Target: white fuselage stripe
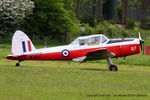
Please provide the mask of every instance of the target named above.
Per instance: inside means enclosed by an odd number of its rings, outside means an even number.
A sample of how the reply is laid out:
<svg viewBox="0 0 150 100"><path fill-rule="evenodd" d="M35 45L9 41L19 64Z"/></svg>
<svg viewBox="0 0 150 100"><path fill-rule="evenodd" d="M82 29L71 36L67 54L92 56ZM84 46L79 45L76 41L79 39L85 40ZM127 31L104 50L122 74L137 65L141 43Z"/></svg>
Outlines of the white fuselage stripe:
<svg viewBox="0 0 150 100"><path fill-rule="evenodd" d="M137 39L132 40L134 41L128 41L115 43L111 43L107 44L107 43L96 45L90 46L86 45L82 46L76 45L69 45L63 46L53 47L40 49L33 50L35 51L27 52L26 54L41 53L48 53L61 52L65 49L66 49L70 51L71 50L76 50L89 49L93 48L106 47L118 46L123 45L135 44L139 44L139 40Z"/></svg>

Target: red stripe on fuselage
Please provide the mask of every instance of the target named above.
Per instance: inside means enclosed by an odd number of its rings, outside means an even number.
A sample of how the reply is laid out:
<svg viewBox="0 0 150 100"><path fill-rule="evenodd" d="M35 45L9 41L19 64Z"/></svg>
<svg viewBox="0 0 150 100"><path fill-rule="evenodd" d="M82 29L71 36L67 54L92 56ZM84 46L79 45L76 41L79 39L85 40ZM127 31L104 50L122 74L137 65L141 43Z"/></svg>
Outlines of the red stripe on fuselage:
<svg viewBox="0 0 150 100"><path fill-rule="evenodd" d="M115 56L116 58L119 57L127 56L135 54L140 53L140 49L139 44L129 44L127 45L112 46L106 47L92 48L76 50L69 50L70 54L68 57L66 57L62 56L62 52L58 52L48 53L35 54L27 55L26 57L22 58L18 58L18 60L73 60L71 59L76 58L84 56L89 52L94 50L102 48L106 48L109 52L114 53L117 55ZM133 47L133 50L130 49ZM17 60L16 58L15 60Z"/></svg>
<svg viewBox="0 0 150 100"><path fill-rule="evenodd" d="M32 51L31 46L31 44L30 39L28 42L27 40L28 46L29 51Z"/></svg>

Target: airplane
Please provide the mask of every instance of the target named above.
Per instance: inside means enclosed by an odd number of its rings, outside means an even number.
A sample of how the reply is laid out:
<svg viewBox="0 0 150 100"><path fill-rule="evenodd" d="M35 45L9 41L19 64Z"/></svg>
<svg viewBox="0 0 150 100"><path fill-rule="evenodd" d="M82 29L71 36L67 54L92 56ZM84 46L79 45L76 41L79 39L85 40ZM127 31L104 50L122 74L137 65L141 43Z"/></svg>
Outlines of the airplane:
<svg viewBox="0 0 150 100"><path fill-rule="evenodd" d="M63 46L52 47L48 48L38 49L35 48L32 42L27 35L23 32L19 30L15 32L12 39L12 48L11 50L13 54L9 54L6 58L6 59L17 60L16 66L20 66L20 62L26 60L65 60L69 61L71 60L82 63L88 61L94 60L98 60L107 59L108 64L110 72L111 71L118 71L118 67L112 62L111 58L125 57L131 55L137 54L140 53L140 46L142 51L143 46L142 45L144 42L141 37L139 32L139 38L132 38L112 39L108 39L105 35L101 34L94 35L84 36L79 37L72 42L71 44Z"/></svg>

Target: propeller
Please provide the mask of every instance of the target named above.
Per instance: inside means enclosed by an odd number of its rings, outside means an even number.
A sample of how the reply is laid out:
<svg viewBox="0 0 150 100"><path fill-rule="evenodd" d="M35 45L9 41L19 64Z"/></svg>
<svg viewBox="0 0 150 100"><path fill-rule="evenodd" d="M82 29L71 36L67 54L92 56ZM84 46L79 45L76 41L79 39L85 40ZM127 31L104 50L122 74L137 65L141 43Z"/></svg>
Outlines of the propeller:
<svg viewBox="0 0 150 100"><path fill-rule="evenodd" d="M140 32L138 33L139 37L139 41L141 49L143 53L144 56L144 48L145 50L144 45L144 41L141 37Z"/></svg>

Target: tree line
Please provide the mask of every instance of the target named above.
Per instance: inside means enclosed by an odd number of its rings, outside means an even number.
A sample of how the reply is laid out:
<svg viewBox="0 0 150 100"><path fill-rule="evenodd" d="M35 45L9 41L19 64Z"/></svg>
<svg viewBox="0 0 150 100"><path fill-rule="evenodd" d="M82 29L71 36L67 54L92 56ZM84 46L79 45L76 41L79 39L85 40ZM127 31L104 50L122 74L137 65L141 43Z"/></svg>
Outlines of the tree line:
<svg viewBox="0 0 150 100"><path fill-rule="evenodd" d="M1 0L0 3L0 38L3 39L1 38L11 37L15 31L20 29L21 30L25 32L29 35L33 37L37 35L41 36L41 38L47 38L47 36L57 37L60 41L61 42L66 42L64 41L66 37L66 36L79 35L80 31L81 31L80 24L81 23L87 23L91 25L93 27L95 27L95 23L103 23L104 20L106 20L103 16L103 9L102 5L108 1L106 0L10 0ZM125 25L126 23L126 19L127 7L130 6L134 8L140 8L142 12L141 17L141 26L142 28L147 20L147 13L149 9L150 1L148 0L116 0L119 2L120 6L119 10L118 10L120 18L119 19L119 23ZM97 19L94 15L95 9L92 10L93 14L89 14L87 8L97 7L98 11L97 9L98 18Z"/></svg>

